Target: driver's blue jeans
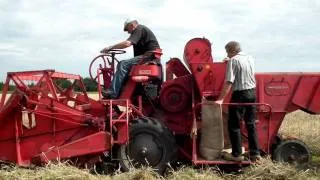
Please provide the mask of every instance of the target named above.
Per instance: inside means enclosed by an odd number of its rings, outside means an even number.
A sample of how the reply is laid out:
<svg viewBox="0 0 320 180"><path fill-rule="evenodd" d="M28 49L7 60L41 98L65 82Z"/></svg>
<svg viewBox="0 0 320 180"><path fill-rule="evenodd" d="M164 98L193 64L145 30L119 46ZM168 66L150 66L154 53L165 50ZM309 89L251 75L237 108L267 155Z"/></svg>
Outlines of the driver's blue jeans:
<svg viewBox="0 0 320 180"><path fill-rule="evenodd" d="M117 65L115 74L109 88L108 88L107 92L112 99L117 99L119 96L124 82L127 78L133 65L138 64L142 57L142 54L141 56L137 56L130 59L120 61Z"/></svg>

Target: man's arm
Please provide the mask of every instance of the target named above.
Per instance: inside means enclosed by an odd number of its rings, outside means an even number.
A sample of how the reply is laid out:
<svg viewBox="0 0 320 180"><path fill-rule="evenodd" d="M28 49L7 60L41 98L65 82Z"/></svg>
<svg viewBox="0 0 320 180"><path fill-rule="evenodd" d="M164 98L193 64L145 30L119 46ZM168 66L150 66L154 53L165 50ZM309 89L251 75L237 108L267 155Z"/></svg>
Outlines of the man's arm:
<svg viewBox="0 0 320 180"><path fill-rule="evenodd" d="M126 40L124 41L123 41L114 45L110 46L109 46L105 48L100 51L101 53L105 53L112 49L123 49L131 46L132 44L132 42L127 40Z"/></svg>
<svg viewBox="0 0 320 180"><path fill-rule="evenodd" d="M233 67L232 69L233 64L233 60L232 59L228 59L227 63L226 72L225 82L223 86L222 90L219 97L218 98L216 102L218 103L222 103L222 102L225 97L229 92L231 88L235 78L235 74L233 72Z"/></svg>
<svg viewBox="0 0 320 180"><path fill-rule="evenodd" d="M219 97L218 97L217 101L222 101L226 96L229 92L232 86L232 83L228 81L226 81L223 86L222 90Z"/></svg>
<svg viewBox="0 0 320 180"><path fill-rule="evenodd" d="M217 100L218 101L222 101L229 92L232 86L232 83L228 81L226 81L224 85L220 95Z"/></svg>

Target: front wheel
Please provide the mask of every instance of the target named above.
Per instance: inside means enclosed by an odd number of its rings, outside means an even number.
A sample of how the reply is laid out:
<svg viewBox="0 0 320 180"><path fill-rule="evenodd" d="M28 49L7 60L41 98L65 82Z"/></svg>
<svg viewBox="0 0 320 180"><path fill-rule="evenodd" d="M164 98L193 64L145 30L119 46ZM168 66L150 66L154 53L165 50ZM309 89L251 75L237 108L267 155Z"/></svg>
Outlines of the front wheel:
<svg viewBox="0 0 320 180"><path fill-rule="evenodd" d="M177 148L174 136L164 124L152 118L144 118L140 117L140 118L133 120L130 125L130 139L128 144L120 146L117 155L121 166L124 171L129 171L129 169L133 167L138 168L144 166L150 166L158 172L163 173L169 163L173 161L176 156L177 152Z"/></svg>

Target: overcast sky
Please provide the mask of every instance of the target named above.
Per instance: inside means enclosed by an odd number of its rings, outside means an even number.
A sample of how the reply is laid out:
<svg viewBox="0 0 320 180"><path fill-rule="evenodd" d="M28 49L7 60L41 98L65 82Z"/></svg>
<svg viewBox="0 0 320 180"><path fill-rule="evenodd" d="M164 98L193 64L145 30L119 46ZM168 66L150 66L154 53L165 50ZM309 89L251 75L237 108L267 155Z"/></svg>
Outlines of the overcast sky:
<svg viewBox="0 0 320 180"><path fill-rule="evenodd" d="M253 55L256 60L256 71L260 72L273 71L320 71L320 1L314 0L290 0L285 1L277 0L260 1L246 0L225 0L221 1L209 0L133 0L127 1L99 0L0 0L0 81L4 80L7 71L14 71L52 69L59 71L78 74L88 78L88 65L103 47L119 42L128 38L128 34L123 31L123 23L127 17L135 18L142 24L147 25L155 34L164 52L162 62L166 61L171 57L177 57L182 59L184 46L189 39L196 37L207 37L212 44L214 61L220 61L225 57L224 45L231 40L237 40L242 44L244 52ZM132 56L132 48L127 48L128 53L119 59Z"/></svg>

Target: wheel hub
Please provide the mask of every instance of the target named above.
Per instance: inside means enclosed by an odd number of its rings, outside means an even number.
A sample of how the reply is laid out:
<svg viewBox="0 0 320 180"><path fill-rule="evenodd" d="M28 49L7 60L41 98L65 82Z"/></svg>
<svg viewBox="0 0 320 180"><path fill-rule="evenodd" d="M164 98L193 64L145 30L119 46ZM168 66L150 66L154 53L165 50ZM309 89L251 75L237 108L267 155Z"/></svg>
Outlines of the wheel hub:
<svg viewBox="0 0 320 180"><path fill-rule="evenodd" d="M146 157L148 153L148 149L145 147L143 147L140 151L140 156L145 157Z"/></svg>
<svg viewBox="0 0 320 180"><path fill-rule="evenodd" d="M128 149L128 153L131 160L132 158L133 163L137 165L150 165L152 166L158 164L161 159L163 155L163 150L158 142L156 142L156 138L149 134L144 133L135 137L130 143Z"/></svg>

